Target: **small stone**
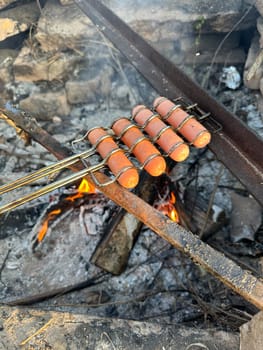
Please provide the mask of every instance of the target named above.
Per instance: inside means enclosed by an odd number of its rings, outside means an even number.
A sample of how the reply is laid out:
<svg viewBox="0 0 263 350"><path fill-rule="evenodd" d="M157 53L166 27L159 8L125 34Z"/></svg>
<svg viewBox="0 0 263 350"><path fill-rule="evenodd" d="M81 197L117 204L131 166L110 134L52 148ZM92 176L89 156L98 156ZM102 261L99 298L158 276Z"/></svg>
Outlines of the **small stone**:
<svg viewBox="0 0 263 350"><path fill-rule="evenodd" d="M97 98L98 97L102 98L106 98L110 93L112 88L111 81L111 76L113 75L113 71L111 68L98 72L97 76L91 79L83 81L68 81L65 85L67 96L68 102L71 104L87 103L91 103L96 102Z"/></svg>
<svg viewBox="0 0 263 350"><path fill-rule="evenodd" d="M263 312L259 312L248 322L244 324L240 327L240 350L256 350L263 349Z"/></svg>
<svg viewBox="0 0 263 350"><path fill-rule="evenodd" d="M252 197L245 197L240 195L233 192L231 195L232 207L232 211L230 219L231 231L230 237L233 242L238 242L244 239L253 241L255 239L255 235L261 223L261 216L262 212L261 207L257 201Z"/></svg>
<svg viewBox="0 0 263 350"><path fill-rule="evenodd" d="M59 92L37 93L33 94L24 100L20 101L20 108L29 113L33 115L40 120L53 120L53 117L58 116L62 117L69 115L70 111L69 106L67 102L65 91L64 90Z"/></svg>
<svg viewBox="0 0 263 350"><path fill-rule="evenodd" d="M263 15L263 1L261 0L249 0L249 1L252 5L256 5L255 6L261 15L262 17Z"/></svg>
<svg viewBox="0 0 263 350"><path fill-rule="evenodd" d="M42 50L47 52L49 51L54 52L70 48L71 49L76 48L80 49L87 42L88 38L98 36L98 33L96 28L88 17L79 9L77 5L69 6L62 6L57 0L49 0L43 9L38 24L37 31L35 37L40 44Z"/></svg>
<svg viewBox="0 0 263 350"><path fill-rule="evenodd" d="M99 86L99 82L97 78L86 81L68 81L65 86L68 102L71 104L88 103L97 101L96 100L96 94Z"/></svg>
<svg viewBox="0 0 263 350"><path fill-rule="evenodd" d="M61 52L53 55L43 53L39 55L33 55L31 48L27 47L23 47L19 54L14 63L14 73L16 81L38 81L45 80L49 81L56 80L63 80L67 78L70 73L75 69L78 64L82 59L82 57L76 54L72 54L66 53Z"/></svg>
<svg viewBox="0 0 263 350"><path fill-rule="evenodd" d="M36 2L28 4L22 5L17 7L0 12L0 42L11 36L24 32L30 28L37 20L39 16L40 12Z"/></svg>
<svg viewBox="0 0 263 350"><path fill-rule="evenodd" d="M12 67L14 59L16 56L18 52L15 50L11 50L4 49L0 50L0 92L3 91L4 87L5 84L10 82L13 80Z"/></svg>
<svg viewBox="0 0 263 350"><path fill-rule="evenodd" d="M59 116L54 116L52 119L53 123L57 124L61 124L62 120Z"/></svg>

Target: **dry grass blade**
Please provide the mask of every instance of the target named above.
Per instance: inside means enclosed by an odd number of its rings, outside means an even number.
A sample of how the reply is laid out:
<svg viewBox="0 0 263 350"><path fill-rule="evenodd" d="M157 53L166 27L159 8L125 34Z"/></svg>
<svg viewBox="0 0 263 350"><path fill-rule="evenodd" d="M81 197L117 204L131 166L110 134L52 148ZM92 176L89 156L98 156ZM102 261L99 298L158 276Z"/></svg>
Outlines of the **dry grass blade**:
<svg viewBox="0 0 263 350"><path fill-rule="evenodd" d="M27 338L19 344L21 345L19 346L22 346L26 344L33 338L37 335L43 332L50 326L53 321L53 318L52 318L39 329L34 333Z"/></svg>

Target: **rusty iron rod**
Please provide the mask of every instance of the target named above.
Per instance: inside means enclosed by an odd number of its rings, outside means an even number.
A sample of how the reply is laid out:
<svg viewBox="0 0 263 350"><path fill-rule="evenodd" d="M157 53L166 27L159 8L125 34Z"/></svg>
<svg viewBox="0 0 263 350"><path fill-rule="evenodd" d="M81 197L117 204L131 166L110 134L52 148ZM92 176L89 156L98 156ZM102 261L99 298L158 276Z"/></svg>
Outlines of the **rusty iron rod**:
<svg viewBox="0 0 263 350"><path fill-rule="evenodd" d="M140 220L157 234L168 242L173 246L187 255L194 261L220 280L226 285L249 301L263 311L263 284L262 280L255 277L248 271L243 269L231 260L202 241L196 236L179 225L175 223L134 194L125 189L116 183L113 183L107 186L99 188L102 193ZM10 111L0 106L0 112L9 118L19 127L27 133L37 142L43 146L58 158L62 159L69 155L70 151L66 147L62 147L55 139L39 126L33 118L27 115L22 115L20 111ZM103 174L98 172L96 175L99 181L104 182L109 179ZM78 171L84 166L81 163L70 166L73 171ZM86 178L91 181L89 177Z"/></svg>

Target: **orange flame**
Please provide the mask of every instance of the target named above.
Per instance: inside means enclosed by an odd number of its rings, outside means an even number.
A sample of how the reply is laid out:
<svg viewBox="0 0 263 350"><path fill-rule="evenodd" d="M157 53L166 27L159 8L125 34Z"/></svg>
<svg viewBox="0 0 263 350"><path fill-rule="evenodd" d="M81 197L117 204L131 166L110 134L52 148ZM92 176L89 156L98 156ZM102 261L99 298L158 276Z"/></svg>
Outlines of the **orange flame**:
<svg viewBox="0 0 263 350"><path fill-rule="evenodd" d="M179 223L179 215L174 205L176 202L176 198L173 192L171 192L170 197L170 198L157 206L157 209L167 216L173 221L177 223Z"/></svg>
<svg viewBox="0 0 263 350"><path fill-rule="evenodd" d="M176 198L173 192L171 192L170 196L171 194L170 201L173 205L174 204L176 203Z"/></svg>
<svg viewBox="0 0 263 350"><path fill-rule="evenodd" d="M170 197L170 199L167 205L167 214L169 218L173 221L178 223L179 221L179 216L177 211L174 206L174 205L176 202L176 198L173 192L171 192Z"/></svg>
<svg viewBox="0 0 263 350"><path fill-rule="evenodd" d="M177 211L174 207L168 215L172 221L177 222L175 223L179 223L179 216Z"/></svg>
<svg viewBox="0 0 263 350"><path fill-rule="evenodd" d="M95 193L95 186L91 183L85 178L83 178L79 186L78 191L82 193Z"/></svg>
<svg viewBox="0 0 263 350"><path fill-rule="evenodd" d="M85 178L83 178L78 188L78 192L72 195L66 197L65 200L71 201L74 202L76 198L81 198L83 197L85 193L95 193L95 186L91 183Z"/></svg>
<svg viewBox="0 0 263 350"><path fill-rule="evenodd" d="M177 211L174 206L174 205L176 202L176 198L173 192L171 192L170 197L170 207L169 205L170 213L169 211L168 215L172 221L179 223L179 216Z"/></svg>
<svg viewBox="0 0 263 350"><path fill-rule="evenodd" d="M45 236L48 229L48 225L50 220L52 219L57 215L61 213L61 209L56 209L50 212L42 225L42 226L38 233L37 238L38 242L41 242Z"/></svg>

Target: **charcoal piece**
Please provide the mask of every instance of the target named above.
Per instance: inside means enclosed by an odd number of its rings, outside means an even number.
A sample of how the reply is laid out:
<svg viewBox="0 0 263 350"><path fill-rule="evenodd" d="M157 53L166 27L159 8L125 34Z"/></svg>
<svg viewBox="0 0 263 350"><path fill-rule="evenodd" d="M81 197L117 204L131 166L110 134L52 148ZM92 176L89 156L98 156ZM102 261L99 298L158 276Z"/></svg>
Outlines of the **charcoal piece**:
<svg viewBox="0 0 263 350"><path fill-rule="evenodd" d="M245 197L240 195L233 192L231 195L232 205L232 211L230 221L231 228L230 235L232 242L238 242L242 240L249 240L254 241L255 235L261 224L262 220L262 211L261 207L256 200L252 197Z"/></svg>
<svg viewBox="0 0 263 350"><path fill-rule="evenodd" d="M227 218L224 209L214 204L213 204L208 213L209 201L203 198L200 194L196 193L196 190L191 187L186 189L184 196L184 213L181 213L181 216L184 217L186 223L184 226L188 227L192 232L201 235L203 240L207 240L209 237L215 233L226 224Z"/></svg>
<svg viewBox="0 0 263 350"><path fill-rule="evenodd" d="M1 214L0 225L0 240L23 231L27 229L31 229L34 225L34 221L35 222L39 216L45 205L46 204L41 204L26 208L21 209L17 209L6 214Z"/></svg>

